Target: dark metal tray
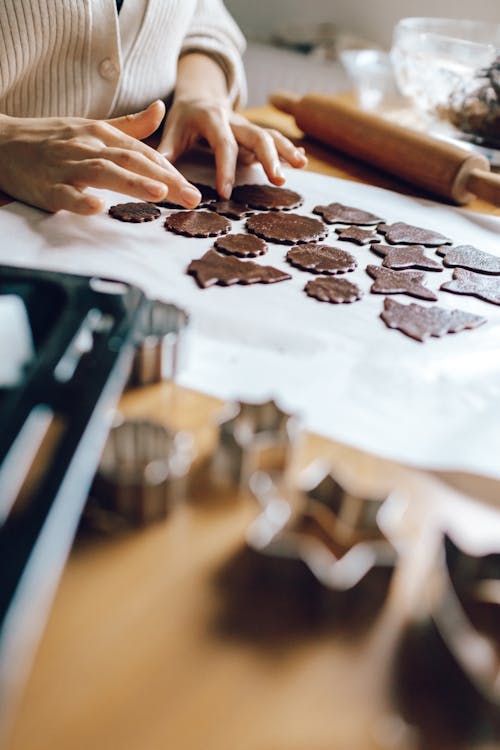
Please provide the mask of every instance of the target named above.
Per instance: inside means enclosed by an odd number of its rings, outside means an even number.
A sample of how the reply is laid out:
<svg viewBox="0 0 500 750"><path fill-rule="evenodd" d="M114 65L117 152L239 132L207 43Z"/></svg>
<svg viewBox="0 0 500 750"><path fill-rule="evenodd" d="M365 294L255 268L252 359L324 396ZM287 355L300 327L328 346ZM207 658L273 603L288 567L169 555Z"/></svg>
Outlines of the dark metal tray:
<svg viewBox="0 0 500 750"><path fill-rule="evenodd" d="M25 306L32 334L34 354L13 386L0 388L0 729L28 668L74 536L110 425L114 409L130 373L134 352L134 341L148 302L141 291L127 284L104 279L0 266L0 295L17 295ZM0 352L0 357L8 357L10 352Z"/></svg>

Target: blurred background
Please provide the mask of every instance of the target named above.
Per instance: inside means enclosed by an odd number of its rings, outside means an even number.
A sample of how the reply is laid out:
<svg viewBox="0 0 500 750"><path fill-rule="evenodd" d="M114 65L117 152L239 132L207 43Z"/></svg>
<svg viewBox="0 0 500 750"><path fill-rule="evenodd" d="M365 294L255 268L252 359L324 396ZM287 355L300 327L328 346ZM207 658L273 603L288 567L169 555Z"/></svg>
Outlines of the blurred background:
<svg viewBox="0 0 500 750"><path fill-rule="evenodd" d="M226 4L250 42L245 59L249 86L249 107L265 103L269 91L279 88L288 88L300 93L312 90L334 92L350 89L352 80L347 73L348 59L341 62L342 53L349 50L370 49L388 51L391 46L393 30L398 20L408 16L426 16L471 19L500 23L500 8L498 0L421 0L400 0L396 3L391 0L268 0L264 3L249 2L245 0L226 0ZM383 76L386 62L382 56L355 60L355 64L365 66L364 74Z"/></svg>

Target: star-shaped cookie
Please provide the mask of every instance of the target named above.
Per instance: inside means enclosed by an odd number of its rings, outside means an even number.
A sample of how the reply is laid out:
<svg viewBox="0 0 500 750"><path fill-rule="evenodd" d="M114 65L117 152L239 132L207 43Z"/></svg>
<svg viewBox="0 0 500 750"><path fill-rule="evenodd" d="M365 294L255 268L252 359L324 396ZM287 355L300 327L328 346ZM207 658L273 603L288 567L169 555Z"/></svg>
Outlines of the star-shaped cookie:
<svg viewBox="0 0 500 750"><path fill-rule="evenodd" d="M382 266L388 268L395 270L412 269L410 268L432 271L443 271L442 265L435 260L426 256L424 247L420 245L397 246L389 247L385 245L377 244L373 244L371 250L384 258Z"/></svg>
<svg viewBox="0 0 500 750"><path fill-rule="evenodd" d="M397 271L373 265L368 265L366 271L374 280L370 290L372 293L393 294L401 293L426 300L433 301L437 301L437 296L434 292L423 285L425 273L417 271Z"/></svg>

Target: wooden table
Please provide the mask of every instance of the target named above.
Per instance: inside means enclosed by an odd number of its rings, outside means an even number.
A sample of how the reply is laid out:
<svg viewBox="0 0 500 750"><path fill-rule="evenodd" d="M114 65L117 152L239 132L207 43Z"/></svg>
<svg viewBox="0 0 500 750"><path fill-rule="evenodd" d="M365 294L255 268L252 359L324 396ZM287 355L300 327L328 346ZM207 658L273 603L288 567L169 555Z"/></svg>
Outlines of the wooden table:
<svg viewBox="0 0 500 750"><path fill-rule="evenodd" d="M401 716L405 701L396 698L398 651L408 621L418 610L426 552L436 540L427 522L437 489L430 504L427 480L398 466L309 434L302 445L297 465L304 465L317 456L348 469L365 488L380 490L398 483L414 498L413 530L419 529L410 557L397 573L386 604L373 624L351 633L332 617L318 627L287 617L277 629L275 608L261 609L257 598L239 596L222 582L222 571L229 572L234 555L242 549L245 530L258 511L252 498L240 495L221 498L207 487L194 487L190 501L175 510L167 521L140 531L117 536L87 535L78 537L62 578L47 628L14 722L8 750L311 750L359 750L466 747L440 711L436 723L423 688L416 688L410 707L429 719L422 743ZM210 452L215 433L213 418L221 404L214 399L167 384L129 393L121 401L125 415L153 416L172 426L193 429L200 457ZM415 194L411 188L338 154L304 140L311 170ZM300 135L289 117L264 106L249 113L254 121L276 127L301 142ZM476 200L471 209L500 215L500 210ZM414 718L411 710L404 709L410 723Z"/></svg>

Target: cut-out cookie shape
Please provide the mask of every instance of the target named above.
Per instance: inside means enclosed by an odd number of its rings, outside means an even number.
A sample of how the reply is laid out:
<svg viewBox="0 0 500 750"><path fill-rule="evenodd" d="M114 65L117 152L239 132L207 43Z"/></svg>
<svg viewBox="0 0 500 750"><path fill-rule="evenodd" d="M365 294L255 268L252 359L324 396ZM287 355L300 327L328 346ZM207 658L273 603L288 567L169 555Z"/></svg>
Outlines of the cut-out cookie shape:
<svg viewBox="0 0 500 750"><path fill-rule="evenodd" d="M334 202L327 205L318 205L313 208L313 213L321 216L326 223L331 224L337 223L342 224L365 226L378 224L384 221L379 217L361 209Z"/></svg>
<svg viewBox="0 0 500 750"><path fill-rule="evenodd" d="M194 276L200 287L205 288L217 284L224 286L239 284L247 285L258 283L269 284L291 279L290 275L271 266L263 266L250 261L243 261L231 256L224 256L211 249L199 259L191 262L188 267L187 273Z"/></svg>
<svg viewBox="0 0 500 750"><path fill-rule="evenodd" d="M114 218L124 222L135 223L140 223L149 222L157 219L161 214L160 210L153 204L145 202L128 202L111 206L108 213Z"/></svg>
<svg viewBox="0 0 500 750"><path fill-rule="evenodd" d="M292 244L315 242L323 239L328 235L328 230L324 224L317 219L294 213L287 213L270 212L250 217L246 223L246 227L249 232L263 238L265 240L281 244Z"/></svg>
<svg viewBox="0 0 500 750"><path fill-rule="evenodd" d="M216 213L205 211L180 211L173 213L166 218L164 225L167 230L184 236L202 238L216 236L228 233L231 228L231 224L229 220Z"/></svg>
<svg viewBox="0 0 500 750"><path fill-rule="evenodd" d="M293 248L287 252L286 259L290 264L296 267L313 273L335 275L353 271L358 265L356 259L349 253L341 249L325 245L313 243L308 243Z"/></svg>
<svg viewBox="0 0 500 750"><path fill-rule="evenodd" d="M482 251L470 245L463 245L451 249L447 248L442 248L437 250L438 254L443 256L443 262L446 267L461 267L475 272L493 275L500 275L500 257Z"/></svg>
<svg viewBox="0 0 500 750"><path fill-rule="evenodd" d="M484 275L460 268L456 268L453 272L453 280L442 284L440 288L441 290L463 295L474 296L485 301L493 304L500 305L500 278Z"/></svg>
<svg viewBox="0 0 500 750"><path fill-rule="evenodd" d="M310 280L305 287L306 294L322 302L327 302L335 304L344 303L352 303L362 298L363 294L360 288L355 284L346 279L327 277L321 277L319 278Z"/></svg>
<svg viewBox="0 0 500 750"><path fill-rule="evenodd" d="M405 305L391 299L384 299L384 310L381 314L381 318L389 328L397 329L408 336L423 343L429 337L442 337L450 333L456 333L468 329L473 329L485 323L486 318L456 309L448 310L437 306L427 307L413 303Z"/></svg>
<svg viewBox="0 0 500 750"><path fill-rule="evenodd" d="M266 244L264 240L254 235L246 234L229 234L215 240L214 245L218 251L228 255L232 255L240 257L255 257L263 255L268 252Z"/></svg>
<svg viewBox="0 0 500 750"><path fill-rule="evenodd" d="M231 199L236 202L246 204L254 209L261 210L291 210L299 207L303 202L303 196L293 190L269 185L255 184L245 184L234 187L231 195Z"/></svg>
<svg viewBox="0 0 500 750"><path fill-rule="evenodd" d="M221 200L217 201L213 201L206 206L211 210L221 215L231 219L238 220L251 215L255 213L254 209L250 208L246 203L240 203L233 200Z"/></svg>
<svg viewBox="0 0 500 750"><path fill-rule="evenodd" d="M451 240L440 233L435 231L401 222L397 222L390 225L383 223L378 225L377 230L379 233L385 235L386 240L389 244L422 245L426 247L435 247L452 244Z"/></svg>
<svg viewBox="0 0 500 750"><path fill-rule="evenodd" d="M441 264L435 260L426 256L424 247L420 245L412 245L400 247L390 247L379 244L374 244L371 250L384 258L382 266L393 270L416 269L441 272L443 268Z"/></svg>
<svg viewBox="0 0 500 750"><path fill-rule="evenodd" d="M368 265L365 271L375 280L370 289L371 293L392 294L400 293L426 300L433 301L437 301L437 295L431 290L424 286L422 282L425 278L425 273L418 271L397 271L373 265Z"/></svg>
<svg viewBox="0 0 500 750"><path fill-rule="evenodd" d="M357 226L351 226L344 228L339 228L335 230L339 239L345 241L352 242L360 246L367 245L371 243L376 243L380 241L374 229L363 229Z"/></svg>

